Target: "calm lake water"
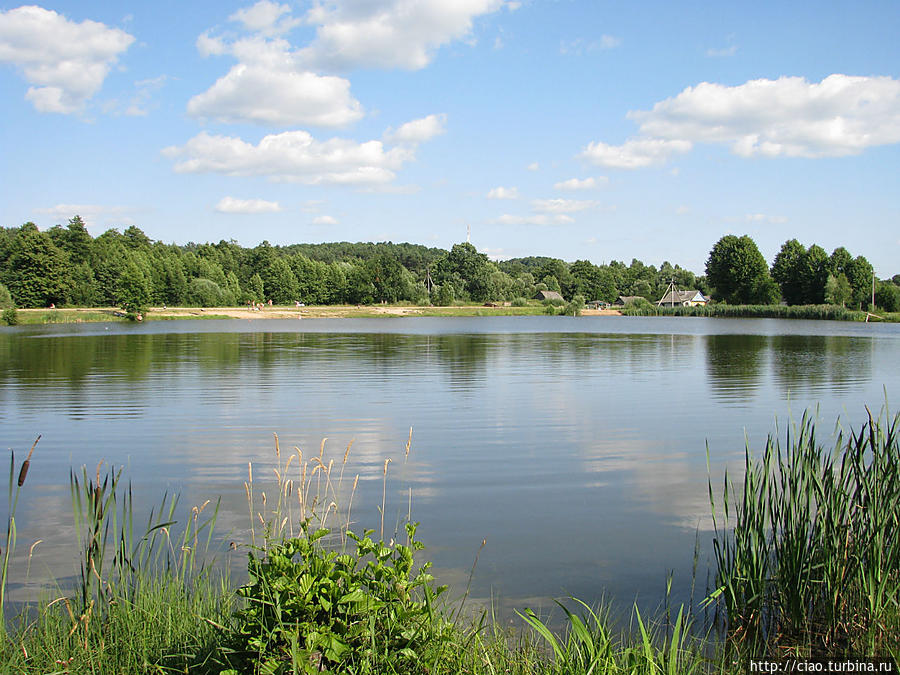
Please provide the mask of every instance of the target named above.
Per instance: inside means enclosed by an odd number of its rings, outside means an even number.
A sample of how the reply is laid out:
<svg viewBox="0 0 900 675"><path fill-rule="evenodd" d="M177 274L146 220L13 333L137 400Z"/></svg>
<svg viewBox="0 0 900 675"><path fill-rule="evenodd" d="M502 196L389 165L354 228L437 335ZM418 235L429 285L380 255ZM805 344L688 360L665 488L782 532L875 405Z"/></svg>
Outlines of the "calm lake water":
<svg viewBox="0 0 900 675"><path fill-rule="evenodd" d="M285 455L295 446L316 457L326 436L326 454L340 463L348 443L353 442L344 482L361 475L352 510L356 527L379 528L384 459L390 458L384 526L391 532L410 507L438 577L460 597L483 539L468 602L491 603L506 617L512 608L550 606L553 598L572 595L590 602L606 597L627 608L634 599L653 608L662 600L667 573L674 573L673 596L678 603L689 598L696 540L700 542L696 596L705 589L710 521L707 488L707 444L716 487L726 466L740 469L745 439L759 452L768 436L808 409L818 409L821 438L827 443L839 416L845 427L863 422L866 403L876 411L900 394L900 325L762 320L601 317L511 317L507 318L166 322L45 326L0 330L0 414L4 446L23 453L42 434L18 509L18 558L10 588L15 599L29 597L50 577L62 584L76 572L68 481L70 468L106 462L125 466L139 502L147 509L168 489L180 492L185 506L222 496L219 529L225 541L245 537L249 518L243 483L251 460L258 490L273 482L275 432ZM39 539L26 578L25 553ZM403 460L411 426L413 430L410 456Z"/></svg>

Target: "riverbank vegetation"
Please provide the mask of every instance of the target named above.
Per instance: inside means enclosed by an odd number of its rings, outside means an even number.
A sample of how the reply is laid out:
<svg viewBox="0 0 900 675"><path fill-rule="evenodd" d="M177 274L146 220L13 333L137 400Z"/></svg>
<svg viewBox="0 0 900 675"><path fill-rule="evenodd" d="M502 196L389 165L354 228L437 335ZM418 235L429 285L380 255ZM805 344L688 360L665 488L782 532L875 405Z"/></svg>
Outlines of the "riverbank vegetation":
<svg viewBox="0 0 900 675"><path fill-rule="evenodd" d="M135 225L121 232L111 229L94 238L78 215L67 223L42 232L31 222L17 228L0 228L0 308L117 307L136 314L138 310L161 306L230 307L270 301L279 306L408 304L439 307L506 302L521 306L542 291L557 291L568 304L581 295L587 301L615 302L620 296L642 297L655 304L672 282L680 289L696 289L720 303L739 304L835 305L856 309L870 309L874 281L875 305L886 312L900 311L900 274L886 280L874 280L870 263L839 246L830 256L819 246L804 247L795 240L786 241L770 269L750 237L725 236L712 247L703 277L667 261L658 267L633 259L629 265L619 261L598 265L586 260L568 262L548 257L527 257L495 262L466 242L447 250L406 243L336 243L272 246L266 241L247 249L232 241L178 245L152 240ZM3 322L12 325L17 318L11 313L3 315Z"/></svg>
<svg viewBox="0 0 900 675"><path fill-rule="evenodd" d="M704 604L715 609L713 623L704 624L692 607L662 607L658 615L646 618L634 607L626 624L611 622L608 612L573 599L561 602L562 628L522 607L518 629L503 629L486 613L472 619L463 611L467 592L454 599L432 577L410 516L393 533L385 528L385 489L372 529L354 532L351 510L359 479L347 470L352 448L330 459L323 443L317 456L305 457L299 449L283 457L276 438L275 485L266 493L254 481L252 464L245 484L249 523L230 546L246 552L246 578L231 580L216 541L217 505L209 502L181 513L177 498L166 495L142 528L136 528L131 492L117 469L71 472L70 489L81 568L74 588L58 589L13 611L6 599L11 556L17 547L16 506L36 447L20 465L10 456L9 519L2 557L0 656L12 672L105 673L461 673L584 674L601 672L676 673L746 673L746 659L767 656L894 656L900 653L900 539L895 521L900 510L900 417L881 413L854 430L836 434L834 446L822 444L811 416L770 439L759 456L747 448L742 477L710 478L709 496L714 525L712 585ZM387 484L390 462L386 460L382 480Z"/></svg>

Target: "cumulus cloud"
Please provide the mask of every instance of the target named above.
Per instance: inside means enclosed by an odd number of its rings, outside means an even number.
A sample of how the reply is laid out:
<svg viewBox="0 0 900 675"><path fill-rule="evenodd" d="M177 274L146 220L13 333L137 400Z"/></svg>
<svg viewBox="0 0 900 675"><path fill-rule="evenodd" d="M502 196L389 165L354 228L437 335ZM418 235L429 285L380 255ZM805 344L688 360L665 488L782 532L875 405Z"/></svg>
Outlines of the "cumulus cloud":
<svg viewBox="0 0 900 675"><path fill-rule="evenodd" d="M31 84L25 96L38 111L67 114L81 111L89 99L97 93L117 59L136 39L127 32L90 20L75 23L54 11L35 6L23 6L9 11L0 11L0 63L9 63L20 69L25 79Z"/></svg>
<svg viewBox="0 0 900 675"><path fill-rule="evenodd" d="M590 200L572 200L556 198L556 199L533 200L532 207L535 212L556 214L565 213L573 213L593 208L597 206L597 202Z"/></svg>
<svg viewBox="0 0 900 675"><path fill-rule="evenodd" d="M269 201L258 199L244 200L226 196L216 205L215 210L221 213L238 214L253 214L274 213L281 212L282 208L278 202Z"/></svg>
<svg viewBox="0 0 900 675"><path fill-rule="evenodd" d="M271 125L286 125L301 124L325 127L341 127L356 121L363 116L362 105L350 95L350 82L346 79L293 70L289 68L273 68L260 64L239 63L208 90L190 99L186 110L190 116L202 118L213 118L228 122L247 122Z"/></svg>
<svg viewBox="0 0 900 675"><path fill-rule="evenodd" d="M390 129L385 133L384 137L387 142L401 144L409 144L414 145L428 140L445 132L446 114L433 114L426 117L408 122L402 125L395 131Z"/></svg>
<svg viewBox="0 0 900 675"><path fill-rule="evenodd" d="M838 157L858 154L868 148L900 142L900 81L887 76L855 76L832 74L816 84L799 77L782 77L776 80L760 79L732 87L706 82L686 89L676 96L659 102L649 111L632 111L627 116L638 123L640 136L614 147L601 142L591 143L581 156L600 165L635 168L661 163L672 153L688 151L695 143L724 144L740 157Z"/></svg>
<svg viewBox="0 0 900 675"><path fill-rule="evenodd" d="M335 218L331 216L327 215L320 215L313 219L312 223L316 225L337 225L339 221Z"/></svg>
<svg viewBox="0 0 900 675"><path fill-rule="evenodd" d="M517 187L505 187L499 186L491 189L486 196L488 199L507 200L517 199L519 195Z"/></svg>
<svg viewBox="0 0 900 675"><path fill-rule="evenodd" d="M291 10L289 5L272 2L268 0L261 0L250 7L240 9L229 17L231 21L242 23L247 30L267 35L282 35L303 22L301 20L290 16Z"/></svg>
<svg viewBox="0 0 900 675"><path fill-rule="evenodd" d="M579 156L597 165L614 168L631 169L641 168L664 163L671 154L688 152L692 147L692 142L684 140L667 140L654 138L630 139L621 145L615 146L600 142L590 143Z"/></svg>
<svg viewBox="0 0 900 675"><path fill-rule="evenodd" d="M180 173L217 173L232 176L265 176L274 181L321 184L372 185L390 183L404 163L414 158L414 153L410 148L399 146L387 149L381 141L358 142L340 138L319 141L306 131L291 131L264 136L256 146L236 137L213 135L203 132L191 139L183 146L166 148L162 154L177 161L173 169Z"/></svg>
<svg viewBox="0 0 900 675"><path fill-rule="evenodd" d="M590 177L583 179L574 178L555 183L554 188L558 190L569 191L586 190L595 189L608 183L608 178L604 176L598 177Z"/></svg>
<svg viewBox="0 0 900 675"><path fill-rule="evenodd" d="M196 43L197 51L204 56L231 55L238 62L207 90L191 98L187 106L188 115L199 118L211 118L228 122L283 126L296 125L310 125L324 127L343 127L358 120L364 115L363 106L350 94L350 81L340 77L315 73L301 64L296 51L283 35L301 21L291 16L289 6L263 0L230 16L231 21L241 24L251 34L229 39L206 32L199 36Z"/></svg>
<svg viewBox="0 0 900 675"><path fill-rule="evenodd" d="M328 70L341 70L359 67L370 68L398 68L414 70L423 68L428 65L437 49L453 41L468 38L471 34L474 18L494 12L504 6L503 0L387 0L383 2L332 2L317 0L305 17L305 22L315 27L316 34L311 44L300 52L301 60L312 67Z"/></svg>

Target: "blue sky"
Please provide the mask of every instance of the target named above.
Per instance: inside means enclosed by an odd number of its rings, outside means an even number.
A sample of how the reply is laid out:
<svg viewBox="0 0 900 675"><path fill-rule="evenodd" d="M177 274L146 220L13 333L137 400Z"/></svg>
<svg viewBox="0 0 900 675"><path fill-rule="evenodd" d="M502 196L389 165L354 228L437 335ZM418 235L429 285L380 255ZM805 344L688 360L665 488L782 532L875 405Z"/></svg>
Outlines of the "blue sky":
<svg viewBox="0 0 900 675"><path fill-rule="evenodd" d="M306 2L198 2L112 3L81 0L28 6L0 2L0 224L13 227L31 220L44 229L80 213L95 236L110 227L139 226L153 239L179 243L234 239L243 244L337 241L406 241L447 248L466 238L494 258L544 254L567 260L673 262L701 273L710 248L723 234L751 234L770 263L786 238L865 255L883 278L900 272L900 6L897 2L733 3L456 0L338 0Z"/></svg>

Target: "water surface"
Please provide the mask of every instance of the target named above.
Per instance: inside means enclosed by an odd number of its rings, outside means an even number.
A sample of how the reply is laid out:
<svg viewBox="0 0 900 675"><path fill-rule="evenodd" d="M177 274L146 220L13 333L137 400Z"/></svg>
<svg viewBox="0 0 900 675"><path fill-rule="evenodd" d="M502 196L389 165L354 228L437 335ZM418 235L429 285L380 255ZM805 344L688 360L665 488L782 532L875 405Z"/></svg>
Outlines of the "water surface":
<svg viewBox="0 0 900 675"><path fill-rule="evenodd" d="M717 484L726 465L740 467L745 440L761 451L767 435L808 409L817 407L826 439L839 415L847 426L864 420L866 404L877 409L900 392L900 326L804 321L604 317L507 317L497 318L330 319L293 321L193 321L47 326L0 330L0 421L6 446L22 452L42 433L19 509L19 558L13 592L24 597L48 576L63 580L74 571L68 477L70 468L106 462L125 466L142 504L155 503L166 489L182 492L185 505L223 496L219 527L225 539L244 536L248 519L243 483L252 460L257 484L272 480L274 432L286 453L296 446L309 458L327 436L326 453L340 462L347 444L353 441L347 476L361 475L353 512L358 527L379 527L384 459L390 458L385 525L390 533L410 507L439 578L461 595L482 540L487 540L473 577L470 602L493 602L498 609L549 604L552 597L573 595L591 602L606 596L626 605L636 598L651 607L660 601L670 571L677 602L689 597L696 538L701 542L697 596L705 588L708 542L707 443ZM23 583L23 554L37 540L28 583ZM404 455L411 426L413 430L410 457Z"/></svg>

